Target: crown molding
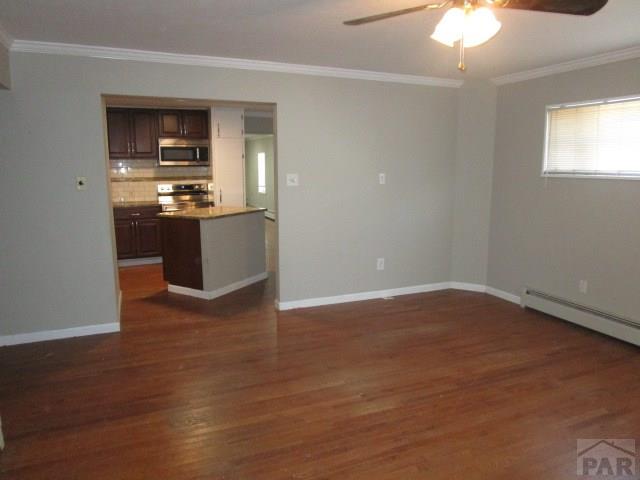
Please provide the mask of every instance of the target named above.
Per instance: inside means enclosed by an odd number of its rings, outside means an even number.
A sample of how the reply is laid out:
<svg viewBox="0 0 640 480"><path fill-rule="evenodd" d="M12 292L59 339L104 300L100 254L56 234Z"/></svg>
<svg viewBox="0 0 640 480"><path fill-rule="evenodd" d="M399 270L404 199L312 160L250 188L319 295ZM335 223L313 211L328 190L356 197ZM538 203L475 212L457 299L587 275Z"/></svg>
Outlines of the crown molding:
<svg viewBox="0 0 640 480"><path fill-rule="evenodd" d="M582 69L632 59L640 58L640 46L636 46L625 49L606 53L534 69L505 75L490 79L494 84L499 86L507 84L520 82L528 80Z"/></svg>
<svg viewBox="0 0 640 480"><path fill-rule="evenodd" d="M6 49L10 50L14 41L13 37L9 34L3 26L4 25L0 24L0 45L3 45Z"/></svg>
<svg viewBox="0 0 640 480"><path fill-rule="evenodd" d="M284 63L278 62L221 57L180 54L161 52L85 45L19 40L14 40L11 49L16 52L37 53L78 56L96 58L162 63L272 72L352 79L451 88L459 88L464 84L462 80L423 76L331 67Z"/></svg>

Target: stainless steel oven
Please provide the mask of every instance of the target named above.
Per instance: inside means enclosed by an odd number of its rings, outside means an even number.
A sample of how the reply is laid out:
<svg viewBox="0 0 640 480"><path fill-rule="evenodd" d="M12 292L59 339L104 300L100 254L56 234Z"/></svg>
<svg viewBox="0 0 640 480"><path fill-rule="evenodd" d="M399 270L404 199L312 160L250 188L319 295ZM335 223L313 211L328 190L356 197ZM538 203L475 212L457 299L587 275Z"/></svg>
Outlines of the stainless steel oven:
<svg viewBox="0 0 640 480"><path fill-rule="evenodd" d="M210 144L205 141L196 141L185 139L174 139L164 138L159 140L159 166L207 166L210 162Z"/></svg>
<svg viewBox="0 0 640 480"><path fill-rule="evenodd" d="M215 206L210 189L210 184L206 183L193 183L189 184L157 184L157 190L158 200L161 205L163 211L173 211L190 209L195 208L203 208Z"/></svg>

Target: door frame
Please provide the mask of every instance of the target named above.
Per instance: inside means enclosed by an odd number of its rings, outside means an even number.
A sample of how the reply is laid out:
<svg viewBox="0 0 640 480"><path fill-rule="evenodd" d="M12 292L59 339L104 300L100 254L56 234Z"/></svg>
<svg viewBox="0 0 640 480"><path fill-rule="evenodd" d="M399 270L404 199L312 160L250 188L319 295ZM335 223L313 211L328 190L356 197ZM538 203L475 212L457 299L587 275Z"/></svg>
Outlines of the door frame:
<svg viewBox="0 0 640 480"><path fill-rule="evenodd" d="M274 197L276 211L275 230L275 289L274 308L278 305L280 296L280 237L279 233L280 213L278 179L278 149L277 102L234 101L209 99L170 97L140 96L102 93L101 100L104 146L104 155L106 167L105 181L107 189L107 201L105 207L107 208L110 225L115 292L118 304L119 322L121 318L122 292L120 287L115 234L115 222L113 212L113 198L111 186L111 166L109 157L106 108L111 107L174 109L208 108L210 135L213 135L213 123L211 117L211 110L216 107L227 107L269 111L272 112L273 118L274 153L273 167L274 171ZM215 171L212 165L212 178ZM246 203L246 190L245 192L245 205Z"/></svg>

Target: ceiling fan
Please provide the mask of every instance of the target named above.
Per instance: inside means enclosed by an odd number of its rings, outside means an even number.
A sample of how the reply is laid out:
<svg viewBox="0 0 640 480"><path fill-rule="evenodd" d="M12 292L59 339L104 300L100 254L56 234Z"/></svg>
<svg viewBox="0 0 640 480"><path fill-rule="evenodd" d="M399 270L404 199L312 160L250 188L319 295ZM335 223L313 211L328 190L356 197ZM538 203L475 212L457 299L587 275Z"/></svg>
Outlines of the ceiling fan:
<svg viewBox="0 0 640 480"><path fill-rule="evenodd" d="M464 49L480 45L494 37L501 28L501 24L494 16L491 8L503 8L587 16L595 13L605 6L609 0L443 0L438 3L430 3L417 6L351 20L343 22L345 25L354 26L361 25L407 14L419 12L426 10L448 9L430 38L453 48L455 42L459 42L460 58L458 69L462 71L466 70L464 60Z"/></svg>

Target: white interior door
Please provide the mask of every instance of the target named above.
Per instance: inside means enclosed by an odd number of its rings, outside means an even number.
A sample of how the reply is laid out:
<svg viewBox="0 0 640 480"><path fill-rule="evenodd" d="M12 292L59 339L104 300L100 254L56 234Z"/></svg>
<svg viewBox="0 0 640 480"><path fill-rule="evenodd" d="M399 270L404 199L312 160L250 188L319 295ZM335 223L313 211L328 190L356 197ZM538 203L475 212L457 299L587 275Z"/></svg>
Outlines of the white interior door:
<svg viewBox="0 0 640 480"><path fill-rule="evenodd" d="M225 138L223 139L217 139L214 143L216 197L216 204L222 206L230 206L245 207L244 140L243 138Z"/></svg>

